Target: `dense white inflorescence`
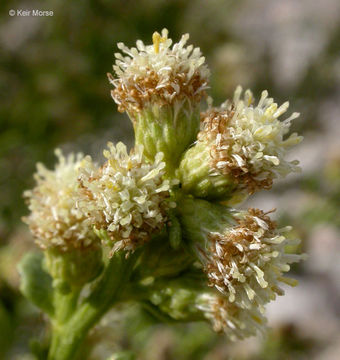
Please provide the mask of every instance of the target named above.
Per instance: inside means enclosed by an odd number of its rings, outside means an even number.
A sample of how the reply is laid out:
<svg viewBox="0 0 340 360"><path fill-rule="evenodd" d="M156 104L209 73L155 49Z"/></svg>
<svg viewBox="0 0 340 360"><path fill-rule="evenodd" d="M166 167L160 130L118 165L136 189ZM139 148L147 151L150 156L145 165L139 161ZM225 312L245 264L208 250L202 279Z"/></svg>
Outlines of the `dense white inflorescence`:
<svg viewBox="0 0 340 360"><path fill-rule="evenodd" d="M161 35L157 33L153 33L153 45L145 45L140 39L136 43L136 48L128 48L122 43L118 43L118 48L128 56L124 56L120 53L115 53L116 61L113 68L118 78L115 79L111 74L108 74L109 79L115 88L112 92L112 96L122 112L126 110L129 112L139 111L149 105L156 105L172 104L176 101L191 100L200 101L206 90L210 73L201 52L199 48L194 48L192 45L186 46L189 36L188 34L183 35L180 41L172 45L172 39L168 39L168 29L163 29Z"/></svg>
<svg viewBox="0 0 340 360"><path fill-rule="evenodd" d="M203 312L205 318L211 321L214 331L225 333L230 340L235 341L238 339L243 339L247 337L256 335L258 333L263 333L265 329L266 319L257 308L253 307L250 309L244 309L227 301L223 296L212 293L204 293L204 292L198 296L196 300L196 307Z"/></svg>
<svg viewBox="0 0 340 360"><path fill-rule="evenodd" d="M200 102L206 95L210 73L200 49L187 44L190 35L184 34L177 44L168 38L168 29L163 29L161 34L153 33L153 44L145 45L140 39L132 49L119 42L120 53L115 54L114 75L107 75L114 88L111 93L121 112L126 111L133 122L136 145L129 154L124 143L109 143L104 153L106 160L103 166L98 167L89 156L71 154L66 159L59 150L55 150L59 161L54 170L49 170L39 163L35 189L24 192L31 214L23 219L28 224L40 247L47 251L46 262L54 279L61 273L74 278L75 285L84 284L98 275L102 265L102 249L100 240L111 248L111 255L118 250L127 251L126 256L158 234L162 246L157 247L156 241L150 243L158 265L166 266L166 278L162 271L153 272L153 268L143 273L138 267L147 267L149 261L143 262L144 256L135 264L132 291L141 291L140 297L176 320L210 320L216 332L224 332L231 340L242 339L263 331L266 323L264 313L266 304L284 293L281 284L296 285L296 280L284 276L290 269L290 264L302 260L306 256L287 253L287 246L299 244L287 235L290 227L279 229L266 213L258 209L234 210L219 203L224 200L230 203L261 189L271 189L273 180L299 170L298 161L286 161L287 151L303 139L295 133L289 135L291 123L300 114L294 113L283 121L279 118L289 109L288 101L279 107L263 90L259 103L255 103L252 92L248 89L242 96L242 87L237 87L232 101L227 101L218 108L212 107L210 101L208 110L200 115ZM182 268L190 275L187 279L168 259L169 249L184 259ZM85 257L85 251L70 251L70 257L64 252L86 248L92 257ZM105 275L97 290L106 288ZM169 231L160 232L166 223ZM87 266L88 270L82 273L82 266ZM163 257L163 244L167 254ZM192 253L184 251L186 245ZM157 276L161 281L157 288ZM64 259L61 264L55 260Z"/></svg>
<svg viewBox="0 0 340 360"><path fill-rule="evenodd" d="M301 141L302 137L294 133L287 137L293 119L297 118L300 114L294 113L282 122L278 118L287 111L289 105L287 101L279 107L272 98L268 98L268 91L263 91L259 103L255 106L252 91L247 90L241 99L242 88L238 87L235 92L233 101L227 101L219 108L211 108L206 112L202 114L202 129L198 136L198 142L204 142L210 147L212 175L220 174L231 175L238 183L239 190L245 188L251 193L262 188L270 189L273 179L289 174L288 173L299 170L298 160L290 161L285 160L287 150Z"/></svg>
<svg viewBox="0 0 340 360"><path fill-rule="evenodd" d="M129 251L149 240L151 234L161 229L167 219L166 211L175 204L169 201L171 186L177 182L163 179L165 165L162 161L163 153L157 153L154 163L146 163L143 154L143 146L136 146L134 151L128 154L126 147L122 142L115 145L108 143L109 150L103 151L107 161L98 171L93 171L93 164L91 158L87 157L84 165L80 170L81 193L78 203L79 208L88 219L89 223L95 226L99 230L105 230L109 238L108 241L113 248L113 252L122 248Z"/></svg>
<svg viewBox="0 0 340 360"><path fill-rule="evenodd" d="M75 200L79 185L77 181L77 171L84 160L82 154L70 154L66 159L58 148L55 152L59 160L54 170L49 170L41 164L37 164L37 173L35 174L36 186L33 190L25 191L24 196L27 200L28 206L31 214L23 219L29 226L35 238L38 245L43 249L55 247L65 250L72 248L81 248L89 246L97 238L88 224L83 214L76 207Z"/></svg>
<svg viewBox="0 0 340 360"><path fill-rule="evenodd" d="M283 235L290 228L277 229L275 223L270 220L268 215L257 209L248 209L248 211L234 211L233 216L238 224L234 226L228 226L221 232L207 232L207 242L206 249L202 251L198 244L198 252L208 277L210 286L216 287L222 294L226 295L229 301L244 309L258 308L264 313L264 305L270 301L275 299L277 295L283 295L284 291L280 287L280 283L285 283L293 286L297 284L295 280L282 276L291 269L289 264L303 259L305 255L287 254L286 245L296 245L298 241L289 239Z"/></svg>

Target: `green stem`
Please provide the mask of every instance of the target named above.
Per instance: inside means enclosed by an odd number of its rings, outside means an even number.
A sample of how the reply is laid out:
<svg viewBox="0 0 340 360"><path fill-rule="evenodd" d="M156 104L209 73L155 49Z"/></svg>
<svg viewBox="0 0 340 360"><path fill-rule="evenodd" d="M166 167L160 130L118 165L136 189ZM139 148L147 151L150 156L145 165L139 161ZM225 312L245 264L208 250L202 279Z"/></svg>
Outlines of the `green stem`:
<svg viewBox="0 0 340 360"><path fill-rule="evenodd" d="M103 275L98 282L96 286L91 293L79 306L67 322L57 329L53 329L54 333L52 339L48 360L64 360L75 359L78 349L85 338L88 332L111 307L127 282L133 269L134 264L139 255L138 249L126 259L124 252L117 252L109 262L104 271Z"/></svg>
<svg viewBox="0 0 340 360"><path fill-rule="evenodd" d="M54 317L52 324L53 333L52 340L50 348L50 353L55 353L59 347L59 342L60 338L59 334L62 333L63 324L67 322L74 312L76 308L81 288L73 288L69 293L65 293L56 288L54 290L54 306L55 310Z"/></svg>
<svg viewBox="0 0 340 360"><path fill-rule="evenodd" d="M73 288L69 293L65 294L55 289L54 297L55 313L55 326L59 327L60 326L67 321L74 312L76 308L81 288Z"/></svg>

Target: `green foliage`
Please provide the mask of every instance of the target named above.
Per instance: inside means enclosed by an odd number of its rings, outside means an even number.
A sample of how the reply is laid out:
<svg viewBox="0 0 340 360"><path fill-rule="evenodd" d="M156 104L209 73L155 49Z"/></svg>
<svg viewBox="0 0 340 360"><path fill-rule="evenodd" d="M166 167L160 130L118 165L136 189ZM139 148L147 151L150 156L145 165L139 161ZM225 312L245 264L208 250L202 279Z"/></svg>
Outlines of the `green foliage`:
<svg viewBox="0 0 340 360"><path fill-rule="evenodd" d="M31 252L24 256L18 266L18 270L21 276L21 281L20 290L26 297L29 300L38 307L51 316L53 316L54 311L53 304L53 297L52 278L43 268L43 253Z"/></svg>

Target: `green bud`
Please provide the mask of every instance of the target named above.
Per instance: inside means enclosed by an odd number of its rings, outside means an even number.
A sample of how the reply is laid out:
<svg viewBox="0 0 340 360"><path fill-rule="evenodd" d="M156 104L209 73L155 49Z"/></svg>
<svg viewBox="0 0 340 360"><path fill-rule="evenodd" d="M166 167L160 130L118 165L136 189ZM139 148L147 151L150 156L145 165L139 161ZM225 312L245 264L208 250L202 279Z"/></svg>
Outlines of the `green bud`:
<svg viewBox="0 0 340 360"><path fill-rule="evenodd" d="M95 279L100 274L103 265L102 260L102 250L100 246L89 246L91 247L80 249L75 249L65 252L58 250L60 249L54 248L48 249L45 253L45 265L49 273L54 280L53 285L59 288L59 290L65 293L69 291L69 287L81 287L85 284Z"/></svg>

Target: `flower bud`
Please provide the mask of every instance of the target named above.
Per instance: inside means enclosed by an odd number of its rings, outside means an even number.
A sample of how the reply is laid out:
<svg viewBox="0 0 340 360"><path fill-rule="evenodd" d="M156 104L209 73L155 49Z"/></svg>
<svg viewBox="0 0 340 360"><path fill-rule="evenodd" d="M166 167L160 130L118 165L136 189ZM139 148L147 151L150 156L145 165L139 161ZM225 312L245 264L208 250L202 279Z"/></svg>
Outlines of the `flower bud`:
<svg viewBox="0 0 340 360"><path fill-rule="evenodd" d="M118 105L118 110L122 112L126 111L132 121L135 130L136 144L142 144L145 150L144 154L149 160L153 160L158 152L163 152L166 165L172 170L176 168L181 155L188 146L193 143L199 130L199 105L207 87L209 75L209 71L199 48L195 48L191 45L185 47L189 34L183 35L180 41L172 46L172 40L168 38L168 30L163 29L161 36L158 32L153 34L153 45L146 45L139 39L136 44L137 48L128 48L122 43L118 44L119 49L128 56L124 56L119 53L115 54L117 63L112 67L118 78L108 74L109 79L113 86L112 97Z"/></svg>
<svg viewBox="0 0 340 360"><path fill-rule="evenodd" d="M143 155L143 146L136 146L128 155L126 147L122 142L115 145L108 143L109 150L104 150L104 155L108 161L99 169L94 168L91 158L87 157L80 171L79 179L81 187L77 204L82 213L87 219L88 224L94 226L102 234L101 238L112 247L113 252L122 249L133 251L136 247L149 241L151 235L160 231L167 221L167 210L176 205L169 200L171 186L178 182L174 180L167 180L163 179L165 163L162 161L163 155L158 152L153 163L147 163Z"/></svg>
<svg viewBox="0 0 340 360"><path fill-rule="evenodd" d="M227 199L231 197L242 198L241 194L251 194L261 189L270 189L274 179L285 176L291 172L299 170L298 161L285 161L287 150L301 141L302 137L294 133L287 137L292 120L300 116L296 112L283 121L278 120L280 116L288 110L289 102L285 103L279 107L268 95L267 91L263 91L260 101L255 106L253 96L250 90L246 91L242 100L241 97L242 88L238 87L235 92L233 102L227 101L218 108L210 108L205 112L201 114L201 130L198 135L196 144L185 153L180 164L178 173L183 190L198 197L204 197L212 199Z"/></svg>
<svg viewBox="0 0 340 360"><path fill-rule="evenodd" d="M254 306L264 312L264 305L284 293L279 283L284 283L293 286L297 284L295 280L282 276L291 269L289 264L304 259L304 255L289 254L285 252L286 245L294 245L297 241L286 238L284 234L290 228L278 229L276 223L272 221L266 213L257 209L249 209L245 212L226 208L220 205L215 205L203 200L184 199L178 205L185 234L192 250L197 256L202 265L208 279L208 284L226 296L229 302L233 303L242 308L250 309Z"/></svg>

